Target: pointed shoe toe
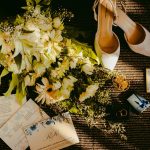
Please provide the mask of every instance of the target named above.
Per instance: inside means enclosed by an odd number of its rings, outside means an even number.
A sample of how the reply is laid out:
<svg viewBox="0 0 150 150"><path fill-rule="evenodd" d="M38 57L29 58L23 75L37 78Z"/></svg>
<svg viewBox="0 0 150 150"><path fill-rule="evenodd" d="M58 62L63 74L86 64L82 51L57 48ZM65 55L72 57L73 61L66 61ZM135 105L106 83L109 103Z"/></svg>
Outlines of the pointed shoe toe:
<svg viewBox="0 0 150 150"><path fill-rule="evenodd" d="M124 33L125 39L131 50L132 50L136 53L138 53L146 56L150 56L150 45L149 47L150 43L150 32L145 28L141 25L140 24L136 24L141 28L142 31L143 29L143 37L142 41L138 42L140 43L134 44L130 43L127 38L125 34Z"/></svg>
<svg viewBox="0 0 150 150"><path fill-rule="evenodd" d="M95 50L97 54L97 55L99 58L103 67L108 69L112 71L112 69L113 71L118 61L120 53L120 43L118 38L114 32L114 37L115 37L117 42L117 46L116 50L112 53L107 53L103 51L98 42L98 37L96 33L95 40Z"/></svg>

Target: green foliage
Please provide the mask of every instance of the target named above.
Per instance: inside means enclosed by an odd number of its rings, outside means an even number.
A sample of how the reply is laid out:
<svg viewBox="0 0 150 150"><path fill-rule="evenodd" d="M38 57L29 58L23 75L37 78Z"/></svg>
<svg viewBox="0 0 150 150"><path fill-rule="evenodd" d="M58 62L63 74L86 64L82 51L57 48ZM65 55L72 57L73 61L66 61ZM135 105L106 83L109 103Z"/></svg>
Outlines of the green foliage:
<svg viewBox="0 0 150 150"><path fill-rule="evenodd" d="M72 42L73 47L79 52L82 52L84 57L89 57L93 63L94 64L100 64L100 60L99 59L93 51L92 49L88 44L82 43L78 41L73 39Z"/></svg>
<svg viewBox="0 0 150 150"><path fill-rule="evenodd" d="M10 95L14 89L18 84L19 83L18 76L19 75L13 74L12 75L12 79L10 83L9 88L7 91L4 95L6 96L10 96Z"/></svg>
<svg viewBox="0 0 150 150"><path fill-rule="evenodd" d="M9 71L4 68L2 71L1 75L0 76L0 83L1 85L1 81L2 77L6 76L9 72L7 72Z"/></svg>
<svg viewBox="0 0 150 150"><path fill-rule="evenodd" d="M22 80L20 76L19 78L19 75L15 74L12 73L12 78L10 82L9 88L6 93L3 94L6 96L10 96L11 95L13 90L16 88L16 97L19 104L21 105L23 100L26 95L26 89L25 84ZM6 75L7 71L5 74L5 70L3 74L4 75Z"/></svg>

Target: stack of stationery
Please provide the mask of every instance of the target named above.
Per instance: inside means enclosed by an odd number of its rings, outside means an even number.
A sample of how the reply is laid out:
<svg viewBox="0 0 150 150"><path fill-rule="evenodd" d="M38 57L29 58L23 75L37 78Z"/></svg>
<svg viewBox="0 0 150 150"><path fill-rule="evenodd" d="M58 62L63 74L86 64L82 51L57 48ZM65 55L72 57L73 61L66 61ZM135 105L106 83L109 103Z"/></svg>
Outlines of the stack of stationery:
<svg viewBox="0 0 150 150"><path fill-rule="evenodd" d="M78 143L79 141L78 137L76 132L70 115L68 112L63 114L60 116L58 116L51 118L32 100L31 99L26 102L26 100L25 100L23 105L22 106L18 105L18 104L15 99L15 95L11 95L10 97L0 97L0 126L1 124L0 133L0 138L13 150L24 150L29 147L30 147L31 150L52 150L57 150Z"/></svg>

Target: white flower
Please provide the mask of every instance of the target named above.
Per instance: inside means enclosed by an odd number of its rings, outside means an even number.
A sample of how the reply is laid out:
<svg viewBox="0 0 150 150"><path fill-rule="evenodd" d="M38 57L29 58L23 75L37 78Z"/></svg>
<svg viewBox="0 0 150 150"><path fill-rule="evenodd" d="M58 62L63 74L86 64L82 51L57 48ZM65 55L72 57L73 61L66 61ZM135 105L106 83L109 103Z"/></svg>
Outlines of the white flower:
<svg viewBox="0 0 150 150"><path fill-rule="evenodd" d="M92 84L94 85L89 85L86 89L86 91L81 94L79 98L79 101L82 102L86 99L94 96L97 91L99 87L99 84Z"/></svg>
<svg viewBox="0 0 150 150"><path fill-rule="evenodd" d="M49 20L40 20L38 19L39 22L38 23L39 28L44 31L51 31L52 29L52 22Z"/></svg>
<svg viewBox="0 0 150 150"><path fill-rule="evenodd" d="M20 72L20 71L15 63L11 63L8 68L9 73L10 72L13 72L15 74L19 74Z"/></svg>
<svg viewBox="0 0 150 150"><path fill-rule="evenodd" d="M70 62L70 67L71 69L76 68L78 60L77 58L72 58L72 60Z"/></svg>
<svg viewBox="0 0 150 150"><path fill-rule="evenodd" d="M92 64L86 64L84 65L83 65L81 69L82 69L82 71L89 75L92 75L94 68Z"/></svg>
<svg viewBox="0 0 150 150"><path fill-rule="evenodd" d="M31 80L29 75L28 75L24 78L25 84L25 86L30 86L31 84Z"/></svg>
<svg viewBox="0 0 150 150"><path fill-rule="evenodd" d="M32 20L31 20L27 22L25 26L25 30L30 31L29 33L23 32L22 33L19 37L19 39L20 39L25 43L28 45L35 46L39 45L40 44L41 44L40 40L41 42L41 34L40 30L37 25L34 24Z"/></svg>
<svg viewBox="0 0 150 150"><path fill-rule="evenodd" d="M68 56L72 56L70 57L74 56L75 52L76 51L72 48L68 47Z"/></svg>
<svg viewBox="0 0 150 150"><path fill-rule="evenodd" d="M62 35L57 35L54 40L56 42L61 42L63 39Z"/></svg>
<svg viewBox="0 0 150 150"><path fill-rule="evenodd" d="M50 33L49 38L50 36L51 40L57 43L58 43L63 40L63 38L61 34L62 34L62 31L60 30L53 29Z"/></svg>
<svg viewBox="0 0 150 150"><path fill-rule="evenodd" d="M59 46L58 43L54 43L53 46L53 47L57 53L57 57L59 55L62 50L62 47Z"/></svg>
<svg viewBox="0 0 150 150"><path fill-rule="evenodd" d="M24 28L29 31L34 31L38 29L37 25L34 24L34 20L32 18L26 22ZM28 34L28 33L27 32L27 34Z"/></svg>
<svg viewBox="0 0 150 150"><path fill-rule="evenodd" d="M41 36L41 41L44 45L44 43L49 41L49 33L48 32L44 32Z"/></svg>
<svg viewBox="0 0 150 150"><path fill-rule="evenodd" d="M36 87L37 93L39 94L37 98L35 99L37 102L41 102L42 104L45 103L48 105L52 103L55 103L64 99L62 95L60 94L59 90L51 90L53 89L53 85L49 84L49 82L47 78L42 78L42 84L37 84Z"/></svg>
<svg viewBox="0 0 150 150"><path fill-rule="evenodd" d="M81 68L82 71L89 75L93 75L92 74L94 70L94 67L90 60L88 59L90 58L85 58L82 63L83 63L82 67Z"/></svg>
<svg viewBox="0 0 150 150"><path fill-rule="evenodd" d="M83 58L83 53L81 52L77 55L82 58Z"/></svg>
<svg viewBox="0 0 150 150"><path fill-rule="evenodd" d="M37 62L34 66L34 70L38 75L42 75L46 70L46 67L42 64L38 62L38 64Z"/></svg>
<svg viewBox="0 0 150 150"><path fill-rule="evenodd" d="M69 70L69 60L66 58L64 58L63 62L60 64L58 65L60 66L51 71L51 75L53 78L57 78L58 79L62 78L67 70Z"/></svg>
<svg viewBox="0 0 150 150"><path fill-rule="evenodd" d="M60 89L61 85L62 84L58 81L54 83L53 84L52 90L53 88L53 90L57 90Z"/></svg>
<svg viewBox="0 0 150 150"><path fill-rule="evenodd" d="M13 55L13 57L16 57L21 51L22 53L23 47L22 42L18 39L14 39L15 51Z"/></svg>
<svg viewBox="0 0 150 150"><path fill-rule="evenodd" d="M67 89L62 89L61 92L62 96L63 94L64 99L68 99L70 96L71 90Z"/></svg>
<svg viewBox="0 0 150 150"><path fill-rule="evenodd" d="M55 37L55 30L53 29L50 33L49 37L52 39L56 38Z"/></svg>
<svg viewBox="0 0 150 150"><path fill-rule="evenodd" d="M41 54L41 62L45 67L46 68L50 67L50 64L51 62L48 56L44 54Z"/></svg>
<svg viewBox="0 0 150 150"><path fill-rule="evenodd" d="M36 58L37 62L39 62L41 58L41 56L39 52L37 51L35 51L32 55Z"/></svg>
<svg viewBox="0 0 150 150"><path fill-rule="evenodd" d="M56 70L52 70L51 73L51 77L54 78L58 77L58 75L59 75L57 70L55 69Z"/></svg>
<svg viewBox="0 0 150 150"><path fill-rule="evenodd" d="M53 27L55 28L59 28L61 25L61 21L59 17L57 17L53 19Z"/></svg>
<svg viewBox="0 0 150 150"><path fill-rule="evenodd" d="M66 89L70 87L73 87L73 83L75 82L73 82L69 79L68 78L64 78L63 81L63 88Z"/></svg>
<svg viewBox="0 0 150 150"><path fill-rule="evenodd" d="M71 91L73 90L74 84L77 80L77 79L72 76L68 76L68 77L63 79L62 86L60 91L62 95L63 95L65 99L68 99L70 96Z"/></svg>
<svg viewBox="0 0 150 150"><path fill-rule="evenodd" d="M40 36L41 38L40 30L38 29L36 30L31 33L25 34L27 33L22 34L20 37L21 40L25 43L32 46L36 46L35 45L40 43Z"/></svg>
<svg viewBox="0 0 150 150"><path fill-rule="evenodd" d="M39 14L41 13L41 8L38 4L35 8L34 13L33 12L34 16L40 15Z"/></svg>
<svg viewBox="0 0 150 150"><path fill-rule="evenodd" d="M86 90L90 97L93 97L94 96L96 92L99 87L99 84L95 83L97 84L89 85Z"/></svg>
<svg viewBox="0 0 150 150"><path fill-rule="evenodd" d="M26 68L23 68L23 66L21 67L22 69L26 69L28 71L32 70L32 57L28 56L29 55L24 55L22 60L25 64L25 66L24 67Z"/></svg>
<svg viewBox="0 0 150 150"><path fill-rule="evenodd" d="M12 42L11 37L9 32L5 32L7 33L0 33L0 39L1 53L6 54L8 54L12 52L10 51L14 49L14 44Z"/></svg>
<svg viewBox="0 0 150 150"><path fill-rule="evenodd" d="M24 77L25 85L26 86L34 86L37 78L40 77L35 73L31 73L28 75L26 75L25 79Z"/></svg>
<svg viewBox="0 0 150 150"><path fill-rule="evenodd" d="M63 40L62 33L62 31L60 30L56 30L55 39L54 40L55 42L59 42Z"/></svg>

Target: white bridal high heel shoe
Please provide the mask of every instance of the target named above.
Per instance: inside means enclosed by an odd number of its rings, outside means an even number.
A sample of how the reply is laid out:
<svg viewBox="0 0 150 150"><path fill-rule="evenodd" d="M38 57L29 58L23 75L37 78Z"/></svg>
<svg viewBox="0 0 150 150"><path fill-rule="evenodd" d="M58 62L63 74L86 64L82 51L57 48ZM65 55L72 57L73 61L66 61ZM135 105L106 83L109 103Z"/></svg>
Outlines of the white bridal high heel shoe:
<svg viewBox="0 0 150 150"><path fill-rule="evenodd" d="M115 19L117 15L116 8L116 0L95 0L93 7L94 15L96 21L98 21L98 25L97 30L95 37L95 41L94 46L95 46L95 50L102 64L102 66L108 69L113 70L116 65L117 62L120 54L120 43L118 38L112 30L112 27ZM96 13L96 9L98 5L98 16Z"/></svg>
<svg viewBox="0 0 150 150"><path fill-rule="evenodd" d="M117 17L115 21L113 22L123 30L125 34L124 34L126 42L127 42L131 50L132 50L136 53L138 53L146 56L150 56L150 32L145 28L141 25L137 23L136 23L127 16L121 9L117 8L116 9L117 13Z"/></svg>

